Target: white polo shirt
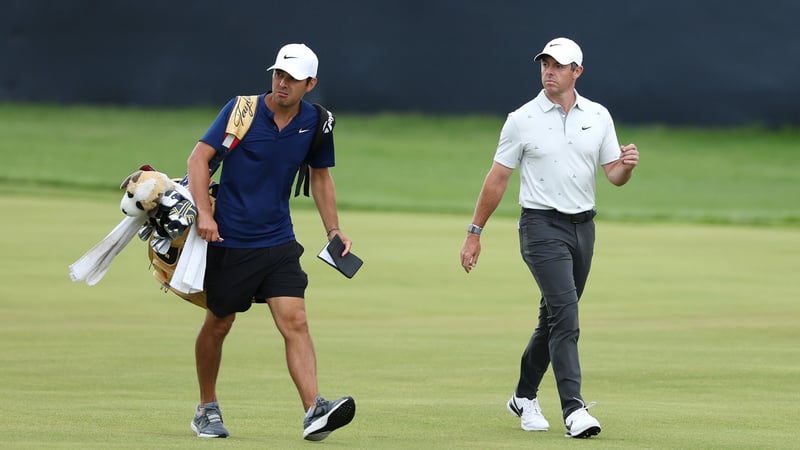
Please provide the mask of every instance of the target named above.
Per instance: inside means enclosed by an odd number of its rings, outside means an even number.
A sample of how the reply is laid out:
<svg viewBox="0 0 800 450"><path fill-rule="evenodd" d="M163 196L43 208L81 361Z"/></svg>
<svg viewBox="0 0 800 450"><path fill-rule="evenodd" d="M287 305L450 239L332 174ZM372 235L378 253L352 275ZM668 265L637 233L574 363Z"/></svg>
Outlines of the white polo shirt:
<svg viewBox="0 0 800 450"><path fill-rule="evenodd" d="M619 159L620 149L612 118L606 108L581 96L576 92L576 103L566 115L561 107L551 102L542 90L538 96L518 109L510 113L502 129L494 161L506 167L514 169L520 167L520 189L519 202L522 207L533 209L555 209L563 213L572 214L592 209L595 205L595 186L598 164L603 165Z"/></svg>

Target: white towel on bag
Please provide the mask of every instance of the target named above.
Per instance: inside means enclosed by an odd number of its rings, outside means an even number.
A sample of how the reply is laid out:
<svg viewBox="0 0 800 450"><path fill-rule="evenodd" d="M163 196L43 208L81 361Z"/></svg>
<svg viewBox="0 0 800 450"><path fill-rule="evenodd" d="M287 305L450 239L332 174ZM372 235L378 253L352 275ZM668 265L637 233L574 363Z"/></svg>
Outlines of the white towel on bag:
<svg viewBox="0 0 800 450"><path fill-rule="evenodd" d="M111 232L69 267L71 281L85 281L87 285L92 286L98 283L104 276L113 260L132 239L144 223L138 218L126 216ZM183 293L189 294L203 291L204 276L206 261L207 242L200 238L194 226L189 226L183 249L170 283L173 288ZM185 198L194 204L191 194L184 186L173 182L173 188Z"/></svg>
<svg viewBox="0 0 800 450"><path fill-rule="evenodd" d="M85 281L89 286L93 286L103 278L115 256L119 254L135 235L142 225L141 218L137 218L126 216L110 233L70 266L70 276L73 281Z"/></svg>
<svg viewBox="0 0 800 450"><path fill-rule="evenodd" d="M207 242L198 236L194 223L188 230L183 249L170 282L170 286L176 290L183 293L190 294L203 291L203 285L206 262ZM190 192L182 185L176 183L175 190L192 203L195 204Z"/></svg>

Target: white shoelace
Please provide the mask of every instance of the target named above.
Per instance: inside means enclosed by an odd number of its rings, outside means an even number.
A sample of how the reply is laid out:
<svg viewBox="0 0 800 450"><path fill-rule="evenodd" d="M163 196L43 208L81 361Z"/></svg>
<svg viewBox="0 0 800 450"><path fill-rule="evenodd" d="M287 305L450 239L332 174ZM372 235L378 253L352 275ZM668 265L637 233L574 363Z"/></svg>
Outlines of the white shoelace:
<svg viewBox="0 0 800 450"><path fill-rule="evenodd" d="M583 400L579 398L573 397L573 398L581 403L581 409L587 410L597 404L597 402L593 401L591 402L587 405Z"/></svg>

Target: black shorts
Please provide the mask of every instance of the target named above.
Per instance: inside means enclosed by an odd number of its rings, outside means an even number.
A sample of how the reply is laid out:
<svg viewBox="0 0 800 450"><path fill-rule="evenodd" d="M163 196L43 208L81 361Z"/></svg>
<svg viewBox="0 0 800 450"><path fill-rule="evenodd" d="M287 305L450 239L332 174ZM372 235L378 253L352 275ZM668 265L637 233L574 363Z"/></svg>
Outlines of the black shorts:
<svg viewBox="0 0 800 450"><path fill-rule="evenodd" d="M205 289L207 297L207 307L218 317L224 317L232 313L248 311L254 301L262 301L274 297L294 297L303 298L309 279L300 264L300 258L305 250L296 240L275 247L263 248L228 248L208 245L205 279Z"/></svg>

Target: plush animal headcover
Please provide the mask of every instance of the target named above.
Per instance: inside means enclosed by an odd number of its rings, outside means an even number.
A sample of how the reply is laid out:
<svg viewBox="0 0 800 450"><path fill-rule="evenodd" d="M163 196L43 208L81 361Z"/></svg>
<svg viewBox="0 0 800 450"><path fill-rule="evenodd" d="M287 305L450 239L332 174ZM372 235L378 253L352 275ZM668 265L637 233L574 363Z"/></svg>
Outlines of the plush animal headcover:
<svg viewBox="0 0 800 450"><path fill-rule="evenodd" d="M162 198L168 190L172 189L173 183L167 175L163 173L155 171L138 170L126 178L121 184L120 188L126 191L123 195L120 206L123 213L128 216L145 218L154 213L160 204Z"/></svg>

